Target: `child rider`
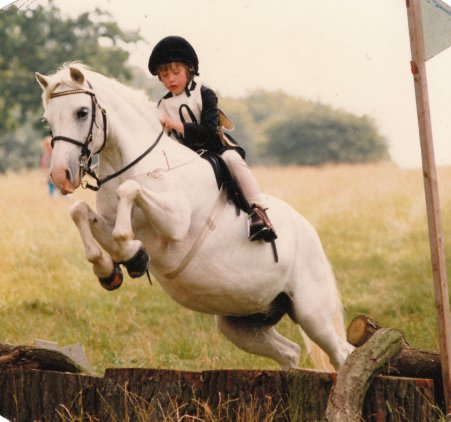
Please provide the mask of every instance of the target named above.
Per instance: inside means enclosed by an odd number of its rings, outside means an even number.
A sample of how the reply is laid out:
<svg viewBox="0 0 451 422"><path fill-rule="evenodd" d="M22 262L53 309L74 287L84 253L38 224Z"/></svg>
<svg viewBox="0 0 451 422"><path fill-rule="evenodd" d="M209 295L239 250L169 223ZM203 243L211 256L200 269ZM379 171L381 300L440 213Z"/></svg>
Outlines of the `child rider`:
<svg viewBox="0 0 451 422"><path fill-rule="evenodd" d="M251 206L253 211L250 215L249 236L250 240L264 240L268 242L278 238L265 211L266 206L257 182L245 160L245 152L232 138L225 135L218 130L220 113L217 97L213 90L195 82L194 77L198 75L198 58L196 52L188 41L178 36L169 36L164 38L155 46L150 55L148 67L151 74L157 76L169 92L158 102L158 107L164 112L160 119L164 127L170 131L170 135L188 147L196 151L205 150L215 152L221 155L244 194L245 198Z"/></svg>

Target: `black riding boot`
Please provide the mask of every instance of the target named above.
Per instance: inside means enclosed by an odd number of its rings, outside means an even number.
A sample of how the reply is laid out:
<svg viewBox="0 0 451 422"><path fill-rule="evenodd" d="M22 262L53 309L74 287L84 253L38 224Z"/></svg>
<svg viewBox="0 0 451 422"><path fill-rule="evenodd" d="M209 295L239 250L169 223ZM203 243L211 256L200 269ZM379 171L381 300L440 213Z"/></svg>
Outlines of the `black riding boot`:
<svg viewBox="0 0 451 422"><path fill-rule="evenodd" d="M254 204L252 206L252 211L249 217L250 221L249 226L249 238L251 241L262 240L269 242L276 240L277 236L271 223L264 209Z"/></svg>

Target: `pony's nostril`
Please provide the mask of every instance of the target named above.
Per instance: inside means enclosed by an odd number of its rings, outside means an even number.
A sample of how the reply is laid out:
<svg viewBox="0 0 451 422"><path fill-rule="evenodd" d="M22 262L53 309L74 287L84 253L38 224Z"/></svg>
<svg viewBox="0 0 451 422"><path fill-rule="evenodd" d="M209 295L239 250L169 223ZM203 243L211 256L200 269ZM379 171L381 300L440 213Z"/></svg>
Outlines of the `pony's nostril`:
<svg viewBox="0 0 451 422"><path fill-rule="evenodd" d="M70 181L71 181L71 173L69 169L66 169L66 179Z"/></svg>

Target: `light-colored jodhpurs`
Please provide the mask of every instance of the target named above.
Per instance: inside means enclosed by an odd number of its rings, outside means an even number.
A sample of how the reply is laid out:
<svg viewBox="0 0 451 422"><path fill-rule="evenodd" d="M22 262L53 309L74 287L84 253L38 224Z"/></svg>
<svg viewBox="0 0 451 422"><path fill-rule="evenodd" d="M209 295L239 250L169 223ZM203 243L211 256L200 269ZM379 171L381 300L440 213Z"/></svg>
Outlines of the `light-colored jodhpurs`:
<svg viewBox="0 0 451 422"><path fill-rule="evenodd" d="M254 204L266 210L267 207L257 181L246 162L235 150L230 149L221 154L222 157L226 163L232 175L240 186L245 198L251 206Z"/></svg>

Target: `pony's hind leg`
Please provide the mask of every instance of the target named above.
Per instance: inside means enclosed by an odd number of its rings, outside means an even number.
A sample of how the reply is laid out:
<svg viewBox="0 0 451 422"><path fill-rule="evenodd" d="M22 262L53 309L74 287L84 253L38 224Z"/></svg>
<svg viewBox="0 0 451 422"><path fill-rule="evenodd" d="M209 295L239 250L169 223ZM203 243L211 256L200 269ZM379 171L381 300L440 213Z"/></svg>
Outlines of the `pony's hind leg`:
<svg viewBox="0 0 451 422"><path fill-rule="evenodd" d="M311 300L308 302L292 298L292 312L290 316L302 329L308 337L326 353L335 370L339 370L343 365L347 357L354 349L345 339L345 332L341 304L333 300L327 300L323 298L323 302L316 302ZM322 357L320 352L312 347L312 357L318 369L330 370L326 360Z"/></svg>
<svg viewBox="0 0 451 422"><path fill-rule="evenodd" d="M301 350L299 345L289 340L278 333L275 329L273 325L260 325L248 317L215 316L218 329L233 343L238 347L246 352L266 357L274 360L284 369L296 368L298 366Z"/></svg>
<svg viewBox="0 0 451 422"><path fill-rule="evenodd" d="M93 266L93 270L103 287L109 290L117 289L122 283L123 278L122 273L118 265L114 263L110 255L104 253L97 242L99 236L95 237L92 228L97 228L100 223L102 227L99 232L104 236L108 231L100 222L101 218L96 214L92 210L84 201L78 201L71 207L70 214L80 233L81 238L84 245L86 258Z"/></svg>

